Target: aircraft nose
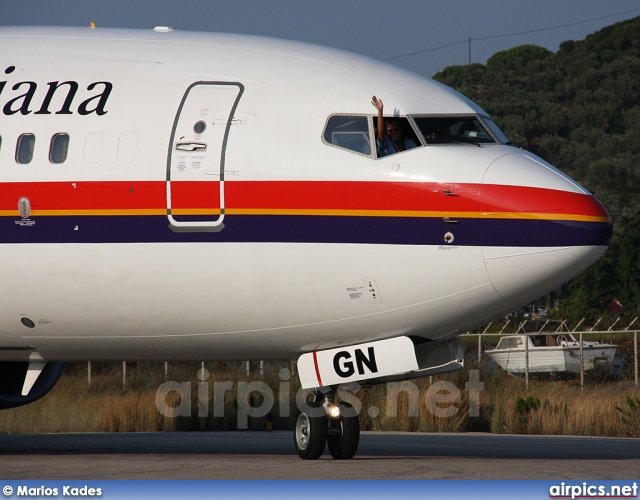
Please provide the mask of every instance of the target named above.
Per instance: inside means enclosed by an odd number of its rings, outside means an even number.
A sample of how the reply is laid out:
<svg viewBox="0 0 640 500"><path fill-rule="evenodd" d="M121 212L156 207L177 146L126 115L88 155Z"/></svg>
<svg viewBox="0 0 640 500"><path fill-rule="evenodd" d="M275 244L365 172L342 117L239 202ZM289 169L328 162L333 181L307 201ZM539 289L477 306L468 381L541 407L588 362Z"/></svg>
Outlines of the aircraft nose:
<svg viewBox="0 0 640 500"><path fill-rule="evenodd" d="M492 163L485 173L480 198L481 238L486 269L493 284L499 294L516 305L525 304L565 282L590 266L606 251L612 235L612 223L609 215L601 203L583 187L545 161L528 152L502 156Z"/></svg>

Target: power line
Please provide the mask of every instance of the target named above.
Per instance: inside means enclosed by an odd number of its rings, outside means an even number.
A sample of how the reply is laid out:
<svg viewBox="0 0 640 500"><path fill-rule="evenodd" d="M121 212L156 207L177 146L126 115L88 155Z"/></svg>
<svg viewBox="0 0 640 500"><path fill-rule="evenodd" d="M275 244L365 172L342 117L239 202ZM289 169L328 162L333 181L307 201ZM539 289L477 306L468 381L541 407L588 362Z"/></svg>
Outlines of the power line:
<svg viewBox="0 0 640 500"><path fill-rule="evenodd" d="M392 57L383 59L382 60L386 61L410 56L441 49L457 45L469 43L467 39L462 41L456 42L445 45L419 51L402 55Z"/></svg>
<svg viewBox="0 0 640 500"><path fill-rule="evenodd" d="M468 38L468 39L440 46L404 54L382 59L382 60L387 61L407 57L437 50L457 45L466 44L473 40L477 41L507 37L533 33L568 27L576 25L583 24L595 21L640 11L640 8L630 10L609 15L571 23L555 26L506 34L474 38Z"/></svg>
<svg viewBox="0 0 640 500"><path fill-rule="evenodd" d="M583 24L598 20L614 17L621 15L626 14L633 12L640 11L640 8L623 12L582 21L560 25L551 27L532 30L509 34L489 36L485 37L475 38L472 40L482 40L505 37L538 32L555 29L562 28L575 25Z"/></svg>

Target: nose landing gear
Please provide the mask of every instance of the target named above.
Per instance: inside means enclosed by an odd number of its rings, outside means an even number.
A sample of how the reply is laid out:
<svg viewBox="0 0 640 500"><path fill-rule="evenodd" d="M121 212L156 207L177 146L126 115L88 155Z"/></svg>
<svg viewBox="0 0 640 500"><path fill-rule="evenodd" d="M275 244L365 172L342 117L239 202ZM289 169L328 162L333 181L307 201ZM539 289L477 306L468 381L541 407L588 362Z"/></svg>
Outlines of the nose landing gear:
<svg viewBox="0 0 640 500"><path fill-rule="evenodd" d="M300 458L307 460L314 460L319 458L323 453L327 436L328 428L328 420L325 409L320 403L314 402L309 402L305 410L299 415L295 425L294 434L296 450Z"/></svg>
<svg viewBox="0 0 640 500"><path fill-rule="evenodd" d="M360 431L359 420L354 408L348 403L341 403L340 416L338 419L330 419L327 440L328 447L331 454L334 459L351 459L356 453L359 443Z"/></svg>
<svg viewBox="0 0 640 500"><path fill-rule="evenodd" d="M355 454L359 445L360 429L358 417L354 407L348 403L334 403L335 392L325 394L317 393L314 401L308 403L297 419L294 432L294 439L297 452L300 458L307 460L314 460L319 458L324 451L326 442L333 459L351 459Z"/></svg>

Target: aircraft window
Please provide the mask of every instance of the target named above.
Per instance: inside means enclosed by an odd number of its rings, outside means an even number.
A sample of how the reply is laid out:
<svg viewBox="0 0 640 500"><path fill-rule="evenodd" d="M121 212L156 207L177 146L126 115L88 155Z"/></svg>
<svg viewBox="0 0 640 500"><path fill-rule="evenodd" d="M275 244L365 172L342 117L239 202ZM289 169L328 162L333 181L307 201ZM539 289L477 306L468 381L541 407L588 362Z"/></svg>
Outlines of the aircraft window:
<svg viewBox="0 0 640 500"><path fill-rule="evenodd" d="M101 160L102 156L103 145L104 139L103 134L99 132L93 132L88 134L85 140L84 155L84 160L88 163L97 163Z"/></svg>
<svg viewBox="0 0 640 500"><path fill-rule="evenodd" d="M22 134L18 139L16 153L16 162L20 164L26 164L30 163L33 157L33 154L35 142L35 138L34 134Z"/></svg>
<svg viewBox="0 0 640 500"><path fill-rule="evenodd" d="M122 163L130 163L135 159L136 155L137 146L138 140L138 136L136 132L132 131L127 131L122 134L119 139L117 156L118 154L118 160Z"/></svg>
<svg viewBox="0 0 640 500"><path fill-rule="evenodd" d="M390 124L393 129L398 124L402 131L402 138L404 142L406 150L421 146L421 142L418 138L413 128L405 117L385 117L385 127ZM404 152L396 150L396 152L390 151L385 155L383 151L381 155L380 149L383 145L381 147L379 140L376 140L378 157L382 157L391 154L395 154L398 152ZM374 116L374 134L377 139L377 120ZM414 145L410 144L413 140ZM390 123L386 123L388 119ZM391 121L395 122L397 123L392 123Z"/></svg>
<svg viewBox="0 0 640 500"><path fill-rule="evenodd" d="M440 116L434 117L414 116L414 121L418 126L428 144L490 144L496 142L491 135L476 116Z"/></svg>
<svg viewBox="0 0 640 500"><path fill-rule="evenodd" d="M69 141L69 135L64 133L55 134L52 138L50 147L49 158L50 162L57 164L64 163L67 157Z"/></svg>
<svg viewBox="0 0 640 500"><path fill-rule="evenodd" d="M369 131L368 120L366 116L340 116L332 116L328 122L324 134L324 140L329 144L368 156L371 154L371 147Z"/></svg>
<svg viewBox="0 0 640 500"><path fill-rule="evenodd" d="M206 127L206 123L203 121L198 121L194 126L194 132L197 134L201 134L205 131Z"/></svg>
<svg viewBox="0 0 640 500"><path fill-rule="evenodd" d="M504 144L511 144L511 142L501 130L493 120L483 116L483 120L493 134L498 140L500 142Z"/></svg>

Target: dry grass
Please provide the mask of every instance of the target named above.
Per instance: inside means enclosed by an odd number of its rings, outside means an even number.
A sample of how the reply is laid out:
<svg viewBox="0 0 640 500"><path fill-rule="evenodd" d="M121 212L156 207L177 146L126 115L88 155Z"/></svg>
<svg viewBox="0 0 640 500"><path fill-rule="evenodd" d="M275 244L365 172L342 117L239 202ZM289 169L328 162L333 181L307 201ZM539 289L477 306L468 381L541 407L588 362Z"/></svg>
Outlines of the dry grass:
<svg viewBox="0 0 640 500"><path fill-rule="evenodd" d="M505 384L502 390L485 393L482 406L491 425L490 430L495 433L509 433L559 435L607 436L632 436L631 427L623 422L621 413L616 407L624 406L626 395L640 395L640 389L629 382L614 382L581 388L576 384L553 384L536 382L530 385L528 392L521 383ZM538 403L528 410L517 407L518 399L532 398Z"/></svg>
<svg viewBox="0 0 640 500"><path fill-rule="evenodd" d="M582 390L575 382L532 381L527 391L523 381L513 379L500 372L482 372L480 378L486 386L480 394L480 416L469 416L470 396L464 385L469 379L469 369L444 376L382 385L345 395L344 399L360 408L361 427L366 430L379 430L439 432L483 431L497 433L603 436L640 436L640 407L635 409L626 405L627 397L640 398L640 389L629 382L591 383ZM191 400L187 407L188 416L166 417L156 407L156 390L165 381L161 364L142 363L128 373L127 388L123 389L120 368L116 363L94 375L90 388L81 367L67 369L57 386L44 398L30 405L0 412L0 432L11 433L170 431L175 430L232 430L238 427L238 407L244 403L238 400L238 384L254 382L268 385L275 398L272 413L274 429L291 429L297 413L295 396L299 388L296 375L284 381L279 375L279 369L290 365L273 365L265 375L247 374L234 364L208 366L210 372L204 405L207 417L198 418L198 364L174 365L168 379L191 384ZM248 418L249 429L265 430L267 416ZM263 403L262 395L255 391L244 397L254 409ZM177 392L167 394L167 407L178 407L182 401ZM214 388L233 380L231 390L214 394ZM214 414L216 397L225 414Z"/></svg>
<svg viewBox="0 0 640 500"><path fill-rule="evenodd" d="M0 412L0 431L7 433L37 433L115 431L144 431L173 430L175 424L162 416L155 408L153 393L140 394L133 390L104 393L94 392L88 389L85 384L74 382L69 383L63 380L46 397L32 404Z"/></svg>

